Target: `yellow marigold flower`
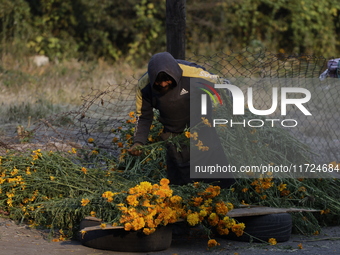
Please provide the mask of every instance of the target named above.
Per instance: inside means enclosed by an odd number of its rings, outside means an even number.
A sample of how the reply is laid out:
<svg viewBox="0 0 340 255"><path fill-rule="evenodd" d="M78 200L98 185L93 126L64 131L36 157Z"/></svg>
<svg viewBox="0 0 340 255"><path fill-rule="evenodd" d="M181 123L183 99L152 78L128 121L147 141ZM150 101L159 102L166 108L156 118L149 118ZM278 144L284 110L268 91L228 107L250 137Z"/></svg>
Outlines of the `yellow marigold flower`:
<svg viewBox="0 0 340 255"><path fill-rule="evenodd" d="M152 207L154 206L150 204L150 200L147 199L143 201L142 206L147 207Z"/></svg>
<svg viewBox="0 0 340 255"><path fill-rule="evenodd" d="M219 195L220 193L221 188L219 186L215 186L209 185L209 187L205 190L205 194L203 194L207 196L205 197L212 198L213 198Z"/></svg>
<svg viewBox="0 0 340 255"><path fill-rule="evenodd" d="M208 126L211 127L212 126L208 119L207 119L204 117L201 118L203 123Z"/></svg>
<svg viewBox="0 0 340 255"><path fill-rule="evenodd" d="M282 183L276 188L280 191L282 191L286 189L287 188L287 184L284 184Z"/></svg>
<svg viewBox="0 0 340 255"><path fill-rule="evenodd" d="M110 191L107 191L103 193L102 196L102 197L106 198L115 196L114 195L114 193Z"/></svg>
<svg viewBox="0 0 340 255"><path fill-rule="evenodd" d="M102 196L102 197L107 198L107 202L111 202L113 201L113 197L119 193L114 193L110 191L107 191L103 193Z"/></svg>
<svg viewBox="0 0 340 255"><path fill-rule="evenodd" d="M120 209L123 213L127 213L128 212L128 208L122 205L116 205L119 207L119 211Z"/></svg>
<svg viewBox="0 0 340 255"><path fill-rule="evenodd" d="M204 146L203 145L203 142L200 140L198 140L196 144L195 145L195 146L200 147Z"/></svg>
<svg viewBox="0 0 340 255"><path fill-rule="evenodd" d="M201 151L208 151L209 149L209 147L207 146L198 146L198 149Z"/></svg>
<svg viewBox="0 0 340 255"><path fill-rule="evenodd" d="M268 241L269 244L272 245L276 245L277 243L276 239L274 238L270 238Z"/></svg>
<svg viewBox="0 0 340 255"><path fill-rule="evenodd" d="M35 153L37 155L41 156L42 154L41 153L41 149L38 149L32 152Z"/></svg>
<svg viewBox="0 0 340 255"><path fill-rule="evenodd" d="M133 206L137 206L139 203L136 196L134 195L128 195L126 199L128 204Z"/></svg>
<svg viewBox="0 0 340 255"><path fill-rule="evenodd" d="M302 186L297 189L299 190L297 191L306 192L306 188L303 186Z"/></svg>
<svg viewBox="0 0 340 255"><path fill-rule="evenodd" d="M194 226L198 224L199 222L199 216L197 212L193 213L192 213L187 216L187 222L190 224L188 225Z"/></svg>
<svg viewBox="0 0 340 255"><path fill-rule="evenodd" d="M132 110L129 114L130 119L131 118L134 118L134 114L135 114Z"/></svg>
<svg viewBox="0 0 340 255"><path fill-rule="evenodd" d="M169 179L165 178L162 178L160 181L160 185L162 186L166 186L170 183Z"/></svg>
<svg viewBox="0 0 340 255"><path fill-rule="evenodd" d="M31 175L30 168L31 167L27 167L26 169L26 173L27 175Z"/></svg>
<svg viewBox="0 0 340 255"><path fill-rule="evenodd" d="M190 132L188 131L187 131L183 134L188 138L192 137L191 136Z"/></svg>
<svg viewBox="0 0 340 255"><path fill-rule="evenodd" d="M126 223L124 224L124 228L126 231L130 231L132 228L132 227L131 223Z"/></svg>
<svg viewBox="0 0 340 255"><path fill-rule="evenodd" d="M231 229L232 229L233 232L238 236L239 236L243 235L243 231L245 228L245 224L243 223L237 223L239 224L234 224Z"/></svg>
<svg viewBox="0 0 340 255"><path fill-rule="evenodd" d="M142 193L146 193L150 192L152 188L152 184L150 182L144 181L146 182L142 182L139 184L139 188L141 192L142 190Z"/></svg>
<svg viewBox="0 0 340 255"><path fill-rule="evenodd" d="M91 217L96 217L96 212L95 211L91 211L90 214Z"/></svg>
<svg viewBox="0 0 340 255"><path fill-rule="evenodd" d="M272 178L260 178L255 180L250 184L253 186L255 186L255 190L257 193L261 193L265 190L268 189L273 186Z"/></svg>
<svg viewBox="0 0 340 255"><path fill-rule="evenodd" d="M88 138L88 143L93 143L94 141L94 139L92 138Z"/></svg>
<svg viewBox="0 0 340 255"><path fill-rule="evenodd" d="M136 123L137 119L138 118L133 118L132 120L128 120L127 123L132 123L132 124Z"/></svg>
<svg viewBox="0 0 340 255"><path fill-rule="evenodd" d="M204 217L208 215L208 212L205 210L200 210L199 215L199 216Z"/></svg>
<svg viewBox="0 0 340 255"><path fill-rule="evenodd" d="M297 245L299 249L303 249L303 247L302 243L300 243Z"/></svg>
<svg viewBox="0 0 340 255"><path fill-rule="evenodd" d="M77 150L74 148L73 148L67 152L75 154L77 153Z"/></svg>
<svg viewBox="0 0 340 255"><path fill-rule="evenodd" d="M217 202L215 206L216 210L217 213L220 214L227 214L229 211L229 209L227 205L223 202Z"/></svg>
<svg viewBox="0 0 340 255"><path fill-rule="evenodd" d="M82 167L81 170L84 174L87 174L87 169L84 167Z"/></svg>
<svg viewBox="0 0 340 255"><path fill-rule="evenodd" d="M92 149L91 154L95 155L99 154L99 151L97 150L93 150Z"/></svg>
<svg viewBox="0 0 340 255"><path fill-rule="evenodd" d="M176 203L180 203L182 201L182 197L181 197L177 195L174 195L176 196L172 196L170 199L170 202L175 204Z"/></svg>
<svg viewBox="0 0 340 255"><path fill-rule="evenodd" d="M82 199L81 202L81 206L85 206L91 201L88 199Z"/></svg>
<svg viewBox="0 0 340 255"><path fill-rule="evenodd" d="M12 177L13 176L18 174L18 170L15 166L11 172Z"/></svg>
<svg viewBox="0 0 340 255"><path fill-rule="evenodd" d="M156 190L154 193L154 194L159 196L160 197L160 201L161 201L165 198L167 197L171 197L172 196L172 192L174 192L170 189L158 189L160 190ZM163 185L162 187L164 187Z"/></svg>
<svg viewBox="0 0 340 255"><path fill-rule="evenodd" d="M150 229L148 228L143 228L143 233L147 235L151 234L150 233Z"/></svg>
<svg viewBox="0 0 340 255"><path fill-rule="evenodd" d="M6 192L7 197L10 198L12 198L16 195L14 193Z"/></svg>
<svg viewBox="0 0 340 255"><path fill-rule="evenodd" d="M220 245L220 243L219 243L214 239L210 239L208 242L208 247L210 248L214 247L218 245Z"/></svg>
<svg viewBox="0 0 340 255"><path fill-rule="evenodd" d="M280 192L280 195L283 196L287 196L291 193L290 192L289 190L284 190Z"/></svg>
<svg viewBox="0 0 340 255"><path fill-rule="evenodd" d="M17 180L14 178L8 178L7 181L9 183L15 182Z"/></svg>
<svg viewBox="0 0 340 255"><path fill-rule="evenodd" d="M326 214L330 213L330 209L324 209L326 210L322 210L321 209L320 214Z"/></svg>
<svg viewBox="0 0 340 255"><path fill-rule="evenodd" d="M194 202L194 206L200 206L203 201L203 198L201 197L195 197L193 198Z"/></svg>
<svg viewBox="0 0 340 255"><path fill-rule="evenodd" d="M229 233L229 229L227 228L223 228L222 225L219 225L217 228L218 233L221 235L228 235Z"/></svg>
<svg viewBox="0 0 340 255"><path fill-rule="evenodd" d="M210 225L212 226L216 226L218 224L219 220L219 218L217 214L215 213L211 213L209 216L208 220Z"/></svg>
<svg viewBox="0 0 340 255"><path fill-rule="evenodd" d="M204 202L205 207L206 206L210 206L212 202L212 200L210 197L208 200L207 198Z"/></svg>
<svg viewBox="0 0 340 255"><path fill-rule="evenodd" d="M106 229L106 224L105 223L101 223L100 226L100 227L104 229L105 227Z"/></svg>
<svg viewBox="0 0 340 255"><path fill-rule="evenodd" d="M132 225L132 229L134 230L138 230L144 227L145 227L145 222L143 217L138 217L136 218L135 218L131 224Z"/></svg>
<svg viewBox="0 0 340 255"><path fill-rule="evenodd" d="M80 232L83 239L84 237L87 232L88 231L82 230Z"/></svg>
<svg viewBox="0 0 340 255"><path fill-rule="evenodd" d="M248 188L244 188L243 187L242 192L244 192L244 193L248 191Z"/></svg>
<svg viewBox="0 0 340 255"><path fill-rule="evenodd" d="M194 133L190 133L190 137L194 139L192 140L197 140L198 138L198 133L196 132L192 132Z"/></svg>
<svg viewBox="0 0 340 255"><path fill-rule="evenodd" d="M52 181L56 178L54 176L50 176L50 180Z"/></svg>
<svg viewBox="0 0 340 255"><path fill-rule="evenodd" d="M156 229L154 228L143 228L143 233L147 235L149 235L155 232Z"/></svg>

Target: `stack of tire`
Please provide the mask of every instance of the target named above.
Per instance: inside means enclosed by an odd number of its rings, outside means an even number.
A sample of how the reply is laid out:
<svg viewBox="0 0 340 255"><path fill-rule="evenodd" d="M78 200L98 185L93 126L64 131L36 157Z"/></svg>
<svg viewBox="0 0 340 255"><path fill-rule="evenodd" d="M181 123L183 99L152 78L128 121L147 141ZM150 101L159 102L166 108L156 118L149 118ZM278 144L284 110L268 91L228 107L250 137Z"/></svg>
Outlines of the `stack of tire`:
<svg viewBox="0 0 340 255"><path fill-rule="evenodd" d="M267 242L271 238L275 238L277 242L284 242L289 240L291 235L292 229L292 216L288 213L279 213L277 214L272 214L252 216L240 217L234 217L239 222L245 224L244 234L239 237L232 232L225 236L226 239L248 242L250 241L257 242Z"/></svg>

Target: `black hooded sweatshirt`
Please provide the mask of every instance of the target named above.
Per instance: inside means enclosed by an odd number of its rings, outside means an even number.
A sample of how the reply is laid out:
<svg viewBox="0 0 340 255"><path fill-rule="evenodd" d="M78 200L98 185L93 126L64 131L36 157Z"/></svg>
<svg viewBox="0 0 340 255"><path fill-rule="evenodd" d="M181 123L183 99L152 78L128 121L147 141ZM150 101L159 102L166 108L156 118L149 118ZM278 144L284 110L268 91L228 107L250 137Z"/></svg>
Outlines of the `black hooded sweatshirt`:
<svg viewBox="0 0 340 255"><path fill-rule="evenodd" d="M136 97L136 108L137 122L135 131L134 142L144 144L146 143L153 118L153 109L158 109L160 114L159 120L164 127L164 132L181 133L190 125L190 78L203 78L210 81L216 82L218 78L205 70L202 66L187 61L174 59L170 53L166 52L154 54L148 63L148 72L142 76L138 83L138 87ZM154 89L154 83L159 72L164 72L171 76L175 82L166 93L162 93Z"/></svg>

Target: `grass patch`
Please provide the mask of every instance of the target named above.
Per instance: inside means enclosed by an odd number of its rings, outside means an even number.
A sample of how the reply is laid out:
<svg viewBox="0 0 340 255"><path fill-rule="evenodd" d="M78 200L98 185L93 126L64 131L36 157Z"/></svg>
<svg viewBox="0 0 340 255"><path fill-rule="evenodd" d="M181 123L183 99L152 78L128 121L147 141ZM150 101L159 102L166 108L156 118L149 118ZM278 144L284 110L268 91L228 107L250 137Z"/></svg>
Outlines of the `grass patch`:
<svg viewBox="0 0 340 255"><path fill-rule="evenodd" d="M68 107L53 104L49 101L43 99L39 99L34 102L22 102L19 104L11 104L7 106L1 108L1 116L0 121L3 123L11 123L26 124L28 120L32 121L38 120L63 111L68 109Z"/></svg>
<svg viewBox="0 0 340 255"><path fill-rule="evenodd" d="M32 58L28 57L17 59L9 54L2 57L2 64L0 70L0 84L2 88L0 99L3 103L3 106L8 106L14 104L19 105L22 103L29 104L27 103L36 104L40 102L49 101L54 105L67 105L78 106L82 104L82 96L89 94L93 88L101 90L124 83L131 80L137 83L137 79L145 70L145 68L141 69L136 68L125 63L118 63L111 65L102 60L90 62L80 62L76 60L70 60L66 62L51 62L43 66L37 67L33 62ZM44 101L40 101L39 98L44 98Z"/></svg>

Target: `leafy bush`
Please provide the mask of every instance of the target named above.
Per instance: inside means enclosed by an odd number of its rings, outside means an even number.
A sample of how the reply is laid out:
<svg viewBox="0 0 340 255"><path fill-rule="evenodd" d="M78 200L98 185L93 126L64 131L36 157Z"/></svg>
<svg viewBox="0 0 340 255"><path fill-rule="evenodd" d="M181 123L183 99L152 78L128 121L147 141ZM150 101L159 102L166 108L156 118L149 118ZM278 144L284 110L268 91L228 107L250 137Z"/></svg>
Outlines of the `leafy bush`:
<svg viewBox="0 0 340 255"><path fill-rule="evenodd" d="M74 57L89 60L101 57L114 61L124 57L133 62L140 64L146 61L151 54L165 50L166 40L166 11L165 0L159 1L154 0L102 1L97 2L82 0L46 0L42 1L34 0L4 0L0 5L1 12L0 17L0 34L2 51L12 50L10 45L14 43L17 51L29 50L30 54L44 54L53 59L60 59ZM290 2L284 1L253 0L231 1L227 0L206 2L202 0L196 1L189 0L186 4L187 28L187 38L186 47L189 52L211 53L220 50L240 50L246 47L256 48L265 47L272 51L284 53L310 54L321 55L331 57L339 53L339 38L340 24L338 18L340 4L330 0L317 2L310 0Z"/></svg>

